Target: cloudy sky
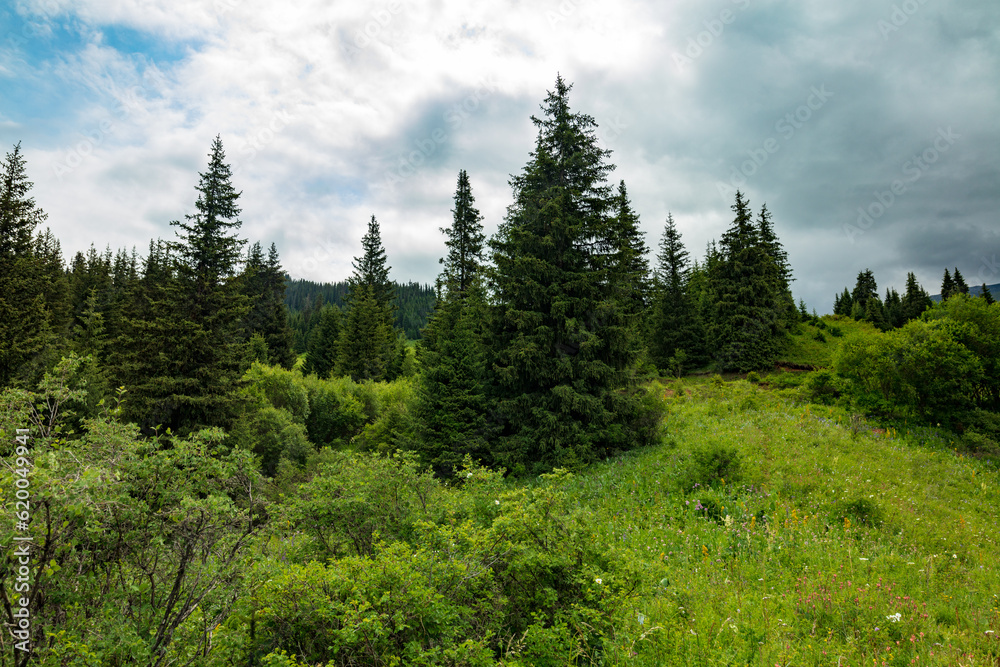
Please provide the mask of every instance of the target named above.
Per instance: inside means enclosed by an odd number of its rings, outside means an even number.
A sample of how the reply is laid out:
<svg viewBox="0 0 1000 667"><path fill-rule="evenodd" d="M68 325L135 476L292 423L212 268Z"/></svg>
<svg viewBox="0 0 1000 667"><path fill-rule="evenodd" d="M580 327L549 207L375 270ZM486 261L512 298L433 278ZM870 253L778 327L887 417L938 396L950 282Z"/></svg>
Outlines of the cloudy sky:
<svg viewBox="0 0 1000 667"><path fill-rule="evenodd" d="M622 0L501 0L474 4L463 0L378 0L371 2L228 0L10 0L0 5L0 142L4 151L21 141L37 199L68 256L91 245L145 248L151 238L174 236L169 223L193 209L196 185L214 135L221 135L242 196L244 237L276 245L291 276L326 281L345 279L370 215L378 217L395 280L434 281L459 169L467 169L488 232L494 231L511 199L508 177L524 168L536 133L530 121L559 73L574 84L571 106L596 118L602 143L613 151L614 181L625 179L651 246L658 242L666 215L671 211L694 258L728 227L735 187L745 190L755 210L766 201L795 271L794 293L822 313L831 310L833 296L868 267L881 285L901 287L910 269L933 294L945 267L959 267L970 284L1000 282L1000 8L996 0Z"/></svg>

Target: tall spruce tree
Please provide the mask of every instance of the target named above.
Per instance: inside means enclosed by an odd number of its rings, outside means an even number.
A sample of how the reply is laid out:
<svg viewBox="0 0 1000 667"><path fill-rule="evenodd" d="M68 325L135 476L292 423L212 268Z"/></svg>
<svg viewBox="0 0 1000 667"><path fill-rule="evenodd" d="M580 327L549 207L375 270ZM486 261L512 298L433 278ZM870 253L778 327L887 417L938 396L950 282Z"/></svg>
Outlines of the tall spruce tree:
<svg viewBox="0 0 1000 667"><path fill-rule="evenodd" d="M987 305L991 305L995 302L993 297L985 282L980 286L980 292L979 296L986 301Z"/></svg>
<svg viewBox="0 0 1000 667"><path fill-rule="evenodd" d="M955 283L951 275L949 270L945 267L940 293L942 300L946 300L955 294L956 287Z"/></svg>
<svg viewBox="0 0 1000 667"><path fill-rule="evenodd" d="M646 245L644 235L639 226L639 217L632 207L624 180L621 180L613 199L611 213L607 219L608 229L604 236L611 243L604 250L611 263L610 273L618 276L618 283L613 286L619 290L619 300L626 305L630 316L637 317L643 314L647 307L651 292L649 263L647 257L649 251ZM637 320L636 325L641 326Z"/></svg>
<svg viewBox="0 0 1000 667"><path fill-rule="evenodd" d="M536 146L522 173L511 178L514 200L490 245L493 262L489 280L495 306L487 338L494 411L502 433L493 451L496 462L518 472L547 469L556 466L574 468L609 452L643 444L652 438L651 422L645 422L635 392L637 363L641 349L639 334L629 316L629 295L622 294L619 280L629 280L616 256L628 243L628 239L610 236L620 228L611 222L614 200L607 182L609 151L598 147L593 117L570 111L568 95L571 87L560 76L542 107L544 116L531 118L538 129Z"/></svg>
<svg viewBox="0 0 1000 667"><path fill-rule="evenodd" d="M302 370L305 374L314 373L321 378L329 376L336 366L341 324L341 312L336 306L324 305L320 312L318 325L311 330L309 337L309 343L304 366Z"/></svg>
<svg viewBox="0 0 1000 667"><path fill-rule="evenodd" d="M902 311L902 303L899 293L893 288L887 288L886 293L886 297L883 303L884 320L887 328L897 328L902 326L905 322Z"/></svg>
<svg viewBox="0 0 1000 667"><path fill-rule="evenodd" d="M486 377L483 365L482 333L487 309L482 287L483 239L482 217L474 206L467 174L464 169L459 175L452 226L440 229L446 236L447 256L441 260L444 270L438 281L439 288L437 302L418 349L421 369L414 412L416 416L416 448L423 462L432 466L439 476L449 476L467 454L488 464L492 462L488 446L489 425L487 420Z"/></svg>
<svg viewBox="0 0 1000 667"><path fill-rule="evenodd" d="M35 228L48 217L29 194L33 184L28 180L25 160L17 143L0 164L0 388L11 385L27 364L43 351L49 342L50 312L45 301L50 289L44 264L36 255L36 247L33 241Z"/></svg>
<svg viewBox="0 0 1000 667"><path fill-rule="evenodd" d="M267 363L290 369L295 362L295 356L292 350L293 334L288 322L288 310L285 300L285 279L276 247L272 242L266 260L259 241L250 247L242 276L242 290L250 305L244 325L243 337L247 340L255 333L260 334L267 346Z"/></svg>
<svg viewBox="0 0 1000 667"><path fill-rule="evenodd" d="M834 304L834 314L846 316L850 316L853 306L852 298L849 290L845 287L844 291L835 297Z"/></svg>
<svg viewBox="0 0 1000 667"><path fill-rule="evenodd" d="M919 318L923 311L932 306L932 302L928 294L919 284L913 272L908 272L907 277L904 294L902 298L901 311L902 318L904 323L911 320Z"/></svg>
<svg viewBox="0 0 1000 667"><path fill-rule="evenodd" d="M467 173L465 169L459 171L457 187L454 197L453 221L451 226L440 230L447 236L445 243L449 253L439 261L444 265L442 281L449 294L454 292L460 297L464 297L482 268L485 235L482 224L483 217L475 206L475 201Z"/></svg>
<svg viewBox="0 0 1000 667"><path fill-rule="evenodd" d="M654 294L652 302L649 331L649 344L653 360L660 369L679 371L679 359L685 359L692 367L705 363L704 330L695 296L689 288L690 268L688 264L689 255L682 242L680 233L671 214L668 215L659 247L658 265L654 280Z"/></svg>
<svg viewBox="0 0 1000 667"><path fill-rule="evenodd" d="M869 269L858 273L855 287L851 294L852 310L851 315L856 319L863 319L867 310L867 302L871 299L878 299L878 290L876 281L873 272Z"/></svg>
<svg viewBox="0 0 1000 667"><path fill-rule="evenodd" d="M136 346L123 366L132 401L126 404L127 413L146 428L160 425L182 432L206 426L229 426L241 406L235 389L246 365L242 324L250 306L241 290L238 270L244 241L235 234L240 227L238 200L241 194L234 189L221 138L215 137L210 150L207 170L200 174L194 213L186 215L184 221L173 221L178 239L162 248L152 248L143 280L145 305L137 313L127 345Z"/></svg>
<svg viewBox="0 0 1000 667"><path fill-rule="evenodd" d="M761 242L759 228L753 223L748 202L738 190L732 210L736 213L732 225L722 237L719 246L719 258L714 264L709 276L715 306L710 332L715 358L721 369L743 372L765 368L773 362L779 346L779 319L786 310L786 305L777 292L779 281L779 268Z"/></svg>
<svg viewBox="0 0 1000 667"><path fill-rule="evenodd" d="M399 366L399 355L406 352L400 349L399 334L394 325L394 287L390 280L386 254L381 240L379 224L373 214L362 240L363 254L353 262L354 273L350 279L346 299L347 311L342 323L338 345L336 372L341 375L349 375L356 381L394 379L393 369Z"/></svg>
<svg viewBox="0 0 1000 667"><path fill-rule="evenodd" d="M954 290L954 294L962 294L969 295L969 289L962 275L957 267L955 267L953 276Z"/></svg>
<svg viewBox="0 0 1000 667"><path fill-rule="evenodd" d="M792 272L787 253L776 234L772 220L772 215L765 203L761 208L757 220L757 230L759 242L764 251L772 260L776 269L774 290L776 298L777 322L780 328L784 330L798 319L794 300L791 290Z"/></svg>

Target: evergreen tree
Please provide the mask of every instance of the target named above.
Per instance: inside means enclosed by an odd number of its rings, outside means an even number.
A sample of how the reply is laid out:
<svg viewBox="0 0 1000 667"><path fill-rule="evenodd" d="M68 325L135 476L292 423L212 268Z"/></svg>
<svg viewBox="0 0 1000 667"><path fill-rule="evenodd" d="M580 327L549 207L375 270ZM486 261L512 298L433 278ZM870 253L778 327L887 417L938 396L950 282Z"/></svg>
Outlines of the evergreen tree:
<svg viewBox="0 0 1000 667"><path fill-rule="evenodd" d="M493 266L489 280L496 310L489 319L487 367L491 368L492 410L497 416L502 435L493 450L495 461L517 472L546 469L555 466L574 468L608 452L648 443L652 433L635 395L637 362L641 351L639 335L629 315L631 295L623 294L620 285L631 278L621 260L629 239L611 236L621 230L612 220L614 200L605 179L613 167L606 162L609 152L598 147L592 117L569 111L569 86L559 76L543 107L544 117L531 119L538 129L537 143L523 172L510 179L515 199L491 243Z"/></svg>
<svg viewBox="0 0 1000 667"><path fill-rule="evenodd" d="M736 216L732 225L723 236L720 243L720 256L709 275L715 306L710 333L717 361L722 369L742 372L764 368L773 362L779 343L779 318L786 310L784 302L777 292L779 281L779 269L760 241L759 230L753 223L749 207L741 192L737 191L733 210Z"/></svg>
<svg viewBox="0 0 1000 667"><path fill-rule="evenodd" d="M235 391L237 383L247 365L242 324L248 311L247 299L241 292L237 270L243 241L234 233L240 226L238 200L240 193L235 190L219 136L212 143L207 171L200 174L196 212L170 224L177 227L177 241L152 249L143 278L143 304L133 325L129 342L135 348L123 365L132 400L125 405L129 414L146 428L161 425L180 432L207 426L228 426L236 416L240 403Z"/></svg>
<svg viewBox="0 0 1000 667"><path fill-rule="evenodd" d="M855 287L851 294L852 312L852 318L860 309L861 316L854 319L863 319L867 310L867 302L871 299L878 299L878 291L877 284L872 271L867 269L858 274Z"/></svg>
<svg viewBox="0 0 1000 667"><path fill-rule="evenodd" d="M853 303L850 291L846 287L842 293L835 297L834 306L834 314L846 316L851 316L853 305Z"/></svg>
<svg viewBox="0 0 1000 667"><path fill-rule="evenodd" d="M288 308L285 302L285 280L276 247L272 242L266 261L259 242L250 246L243 274L243 292L251 306L244 323L244 335L246 339L259 332L267 346L268 352L267 363L290 369L295 362L295 356L292 350L293 334L289 324Z"/></svg>
<svg viewBox="0 0 1000 667"><path fill-rule="evenodd" d="M882 331L888 330L889 325L886 319L884 306L880 299L877 297L870 298L865 302L863 319L869 322Z"/></svg>
<svg viewBox="0 0 1000 667"><path fill-rule="evenodd" d="M445 243L448 248L448 255L439 261L444 265L443 282L449 293L454 292L464 297L482 267L485 236L482 224L483 217L475 206L475 199L472 194L467 172L463 169L459 172L457 187L454 197L453 222L451 227L441 228L441 232L447 236Z"/></svg>
<svg viewBox="0 0 1000 667"><path fill-rule="evenodd" d="M611 273L618 276L616 284L612 286L620 292L618 298L620 302L626 305L630 316L639 316L645 311L651 290L649 275L648 251L643 234L639 227L639 217L632 209L624 180L621 180L612 202L611 215L607 218L608 230L602 235L611 242L603 251L612 264L610 268Z"/></svg>
<svg viewBox="0 0 1000 667"><path fill-rule="evenodd" d="M954 270L953 278L954 288L954 295L959 293L967 295L969 294L969 288L957 266Z"/></svg>
<svg viewBox="0 0 1000 667"><path fill-rule="evenodd" d="M328 377L336 366L341 324L341 312L336 306L324 305L320 313L318 325L311 331L309 345L303 370L305 374L314 373L321 378Z"/></svg>
<svg viewBox="0 0 1000 667"><path fill-rule="evenodd" d="M914 273L910 272L907 275L905 292L902 298L901 311L902 318L904 323L911 320L919 318L922 312L932 306L932 301L924 289L918 284Z"/></svg>
<svg viewBox="0 0 1000 667"><path fill-rule="evenodd" d="M684 246L672 215L668 215L660 243L650 324L650 349L653 360L659 368L677 370L677 355L679 350L689 363L696 366L705 363L704 330L695 296L689 288L690 270L688 263L689 255Z"/></svg>
<svg viewBox="0 0 1000 667"><path fill-rule="evenodd" d="M884 312L884 317L887 328L897 328L902 326L905 322L903 315L902 303L899 293L893 288L887 288L885 300L883 304Z"/></svg>
<svg viewBox="0 0 1000 667"><path fill-rule="evenodd" d="M393 369L399 366L398 332L394 325L394 289L389 277L386 254L381 241L379 225L373 214L369 223L367 232L362 239L363 256L354 259L354 273L350 279L346 298L347 312L340 333L336 370L339 375L349 375L356 381L393 379Z"/></svg>
<svg viewBox="0 0 1000 667"><path fill-rule="evenodd" d="M980 297L986 301L987 305L991 305L994 303L994 299L990 291L984 281L980 289Z"/></svg>
<svg viewBox="0 0 1000 667"><path fill-rule="evenodd" d="M779 325L790 325L798 319L794 300L790 287L792 279L792 273L787 253L776 234L774 230L771 214L765 203L759 212L757 220L757 231L759 242L765 253L770 257L776 268L774 291L777 301L775 305Z"/></svg>
<svg viewBox="0 0 1000 667"><path fill-rule="evenodd" d="M955 283L948 269L945 268L941 289L941 296L942 300L946 300L952 296L955 293L956 287Z"/></svg>
<svg viewBox="0 0 1000 667"><path fill-rule="evenodd" d="M27 179L26 165L18 143L0 164L0 388L10 385L29 362L45 349L49 341L50 314L46 305L46 297L49 291L45 268L35 255L34 229L46 219L46 215L29 195L32 185Z"/></svg>

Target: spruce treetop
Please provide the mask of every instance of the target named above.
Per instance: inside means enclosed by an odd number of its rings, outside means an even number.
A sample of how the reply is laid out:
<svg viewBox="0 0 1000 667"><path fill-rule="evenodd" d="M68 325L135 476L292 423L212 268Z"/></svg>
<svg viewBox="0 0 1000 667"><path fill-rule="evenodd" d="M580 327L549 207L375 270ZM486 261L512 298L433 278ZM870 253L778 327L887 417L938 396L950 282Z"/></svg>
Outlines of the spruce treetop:
<svg viewBox="0 0 1000 667"><path fill-rule="evenodd" d="M351 287L350 294L353 295L356 287L369 287L376 302L388 307L394 298L394 291L389 278L389 271L391 267L387 266L387 256L381 240L379 223L372 214L366 234L362 238L362 246L363 254L359 257L354 258L352 265L354 272L349 281Z"/></svg>
<svg viewBox="0 0 1000 667"><path fill-rule="evenodd" d="M236 205L241 193L236 191L231 182L232 172L225 160L225 154L221 140L218 135L212 143L207 171L199 174L201 179L196 188L199 194L195 204L198 213L185 215L185 222L172 221L171 225L178 227L177 235L181 241L172 244L185 271L193 274L210 286L214 286L222 279L234 275L244 241L234 233L242 225L238 217L241 209Z"/></svg>
<svg viewBox="0 0 1000 667"><path fill-rule="evenodd" d="M449 250L447 256L439 261L444 265L443 280L449 294L464 298L482 267L485 236L482 224L483 217L475 206L475 199L472 193L467 173L464 169L459 172L457 188L454 198L453 223L451 227L440 229L447 237L445 243Z"/></svg>
<svg viewBox="0 0 1000 667"><path fill-rule="evenodd" d="M657 278L662 286L669 290L674 291L680 290L686 281L689 273L688 260L689 254L682 243L680 233L673 218L672 213L668 213L662 238L659 245Z"/></svg>
<svg viewBox="0 0 1000 667"><path fill-rule="evenodd" d="M21 151L19 142L0 164L0 259L6 259L27 254L31 248L35 228L46 220L47 214L36 206L34 199L28 196L33 184L27 180L25 161Z"/></svg>

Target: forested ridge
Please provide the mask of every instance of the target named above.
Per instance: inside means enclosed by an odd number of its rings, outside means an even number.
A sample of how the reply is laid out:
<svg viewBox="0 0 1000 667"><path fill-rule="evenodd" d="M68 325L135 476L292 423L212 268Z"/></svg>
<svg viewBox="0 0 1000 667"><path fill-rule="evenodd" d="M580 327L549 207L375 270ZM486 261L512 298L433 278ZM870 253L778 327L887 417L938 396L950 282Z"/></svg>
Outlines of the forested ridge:
<svg viewBox="0 0 1000 667"><path fill-rule="evenodd" d="M686 245L671 213L660 236L647 241L624 181L598 140L596 119L570 108L570 87L560 76L532 120L538 133L524 168L511 177L512 200L494 235L487 237L474 194L475 174L457 173L452 210L442 214L442 268L434 286L397 283L376 214L368 220L360 251L345 282L319 283L291 278L276 247L240 237L241 195L219 136L197 178L194 212L172 223L173 239L153 239L143 252L92 248L66 260L31 192L28 167L18 143L0 164L0 543L28 540L27 555L8 548L0 554L0 665L952 664L967 657L1000 661L993 629L1000 617L983 592L995 583L996 460L1000 456L1000 309L987 285L970 288L958 268L945 269L938 301L909 273L903 294L890 287L882 295L871 271L861 271L822 318L793 297L795 274L779 236L782 224L764 204L736 191L730 225L697 259ZM938 531L908 535L907 516L882 493L867 496L860 482L827 499L825 475L847 475L840 458L871 464L883 446L908 465L936 451L962 493L981 493L981 502L961 513L961 540L948 543ZM835 593L845 563L870 563L854 580L896 577L908 598L929 600L954 586L972 591L931 613L890 599L884 613L845 617L849 595ZM800 598L751 609L743 597L773 569ZM953 562L903 576L893 569L947 545ZM879 636L896 606L906 612L907 633ZM842 595L837 612L821 613L801 600ZM734 609L697 600L709 591ZM943 481L915 475L907 484L935 485ZM905 506L947 512L923 500Z"/></svg>

